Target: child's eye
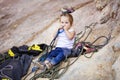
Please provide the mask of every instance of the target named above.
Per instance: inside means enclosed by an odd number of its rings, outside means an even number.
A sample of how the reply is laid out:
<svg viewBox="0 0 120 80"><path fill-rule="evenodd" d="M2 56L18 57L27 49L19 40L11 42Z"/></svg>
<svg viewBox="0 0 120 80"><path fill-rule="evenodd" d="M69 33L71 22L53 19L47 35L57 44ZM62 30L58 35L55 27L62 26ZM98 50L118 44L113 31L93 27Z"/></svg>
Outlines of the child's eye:
<svg viewBox="0 0 120 80"><path fill-rule="evenodd" d="M68 24L68 22L64 22L67 24Z"/></svg>
<svg viewBox="0 0 120 80"><path fill-rule="evenodd" d="M60 22L63 23L65 22Z"/></svg>

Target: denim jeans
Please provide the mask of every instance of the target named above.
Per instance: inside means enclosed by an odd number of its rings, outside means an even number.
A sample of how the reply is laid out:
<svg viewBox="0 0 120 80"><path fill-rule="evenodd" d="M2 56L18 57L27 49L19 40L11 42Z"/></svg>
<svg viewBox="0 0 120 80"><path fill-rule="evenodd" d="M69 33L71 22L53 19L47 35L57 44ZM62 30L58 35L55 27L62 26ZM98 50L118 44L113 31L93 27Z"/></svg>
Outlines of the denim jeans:
<svg viewBox="0 0 120 80"><path fill-rule="evenodd" d="M55 65L59 63L66 58L66 55L63 55L67 52L69 52L69 49L64 48L60 48L58 47L56 48L50 52L46 60L47 60L53 65ZM65 53L64 54L64 52L65 52Z"/></svg>

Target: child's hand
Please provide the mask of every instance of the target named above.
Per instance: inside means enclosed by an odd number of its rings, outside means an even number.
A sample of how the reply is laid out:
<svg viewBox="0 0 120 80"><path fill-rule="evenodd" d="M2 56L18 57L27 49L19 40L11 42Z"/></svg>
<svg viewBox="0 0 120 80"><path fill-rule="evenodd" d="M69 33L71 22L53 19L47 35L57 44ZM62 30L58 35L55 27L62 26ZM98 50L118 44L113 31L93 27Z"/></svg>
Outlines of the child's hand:
<svg viewBox="0 0 120 80"><path fill-rule="evenodd" d="M59 29L63 29L63 26L60 26Z"/></svg>
<svg viewBox="0 0 120 80"><path fill-rule="evenodd" d="M67 31L68 31L69 27L65 26L62 28Z"/></svg>

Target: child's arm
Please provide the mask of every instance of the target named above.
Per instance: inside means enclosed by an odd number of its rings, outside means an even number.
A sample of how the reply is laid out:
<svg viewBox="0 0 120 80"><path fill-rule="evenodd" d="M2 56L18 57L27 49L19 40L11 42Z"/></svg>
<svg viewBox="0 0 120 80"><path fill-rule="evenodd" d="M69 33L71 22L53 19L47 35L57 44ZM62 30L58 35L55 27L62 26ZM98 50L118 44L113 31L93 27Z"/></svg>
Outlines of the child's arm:
<svg viewBox="0 0 120 80"><path fill-rule="evenodd" d="M73 30L74 31L69 31L69 30L64 28L66 34L69 39L72 40L73 39L75 35L75 31Z"/></svg>

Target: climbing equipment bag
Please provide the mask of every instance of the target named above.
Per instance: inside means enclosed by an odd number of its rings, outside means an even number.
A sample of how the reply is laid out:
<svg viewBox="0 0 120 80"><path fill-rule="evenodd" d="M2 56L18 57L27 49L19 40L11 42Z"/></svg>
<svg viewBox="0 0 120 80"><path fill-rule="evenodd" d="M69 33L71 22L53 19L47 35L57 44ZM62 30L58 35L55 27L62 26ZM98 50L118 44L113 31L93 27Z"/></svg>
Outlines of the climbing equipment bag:
<svg viewBox="0 0 120 80"><path fill-rule="evenodd" d="M84 53L87 54L93 52L97 52L97 49L94 47L93 46L90 42L78 42L78 44L77 42L71 52L71 57L78 57L79 55L83 55ZM87 47L87 50L83 48L86 47Z"/></svg>
<svg viewBox="0 0 120 80"><path fill-rule="evenodd" d="M3 62L0 66L0 80L21 80L21 78L25 75L26 75L32 60L32 56L26 55L28 54L24 54L20 57L15 59L8 59Z"/></svg>

